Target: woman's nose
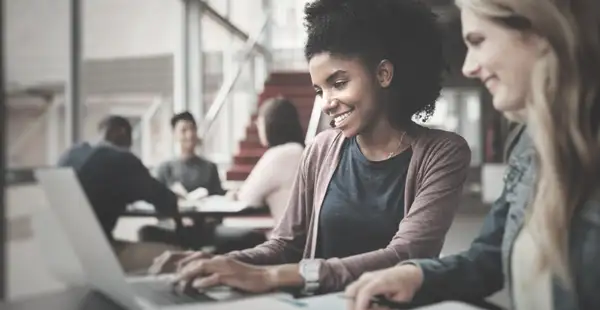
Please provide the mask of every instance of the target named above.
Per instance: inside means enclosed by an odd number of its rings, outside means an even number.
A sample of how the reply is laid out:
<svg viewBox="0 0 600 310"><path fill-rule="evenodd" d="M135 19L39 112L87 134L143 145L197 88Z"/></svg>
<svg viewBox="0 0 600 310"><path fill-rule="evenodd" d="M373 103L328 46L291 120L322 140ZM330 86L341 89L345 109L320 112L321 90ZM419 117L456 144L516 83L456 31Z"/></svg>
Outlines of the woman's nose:
<svg viewBox="0 0 600 310"><path fill-rule="evenodd" d="M470 78L476 78L480 69L481 68L479 64L474 58L471 52L468 51L465 58L462 68L462 72L465 77Z"/></svg>
<svg viewBox="0 0 600 310"><path fill-rule="evenodd" d="M338 106L339 105L337 100L335 99L323 97L322 100L323 100L322 105L322 109L324 113L329 115L333 113Z"/></svg>

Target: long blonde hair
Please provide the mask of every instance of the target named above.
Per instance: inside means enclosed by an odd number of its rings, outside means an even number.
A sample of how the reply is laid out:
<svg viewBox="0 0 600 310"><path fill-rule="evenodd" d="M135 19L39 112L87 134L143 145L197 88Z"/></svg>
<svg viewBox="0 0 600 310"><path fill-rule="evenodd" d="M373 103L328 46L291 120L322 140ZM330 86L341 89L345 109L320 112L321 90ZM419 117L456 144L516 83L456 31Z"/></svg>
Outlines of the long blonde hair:
<svg viewBox="0 0 600 310"><path fill-rule="evenodd" d="M528 125L532 129L539 165L535 194L531 203L529 223L533 225L532 232L541 251L540 270L550 269L567 286L571 286L571 280L568 256L568 233L575 210L587 200L599 184L600 164L600 136L599 129L600 107L600 0L457 0L457 5L497 22L506 27L539 35L547 41L548 47L536 63L532 74L530 98L527 104Z"/></svg>

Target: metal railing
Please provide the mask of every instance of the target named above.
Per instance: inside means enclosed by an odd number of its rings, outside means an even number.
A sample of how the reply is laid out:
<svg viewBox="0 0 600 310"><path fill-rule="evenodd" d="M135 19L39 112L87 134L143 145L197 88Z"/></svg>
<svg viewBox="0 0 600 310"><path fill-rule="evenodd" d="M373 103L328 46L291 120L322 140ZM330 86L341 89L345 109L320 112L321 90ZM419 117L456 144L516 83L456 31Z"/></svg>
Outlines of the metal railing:
<svg viewBox="0 0 600 310"><path fill-rule="evenodd" d="M151 122L165 101L162 100L162 98L156 98L146 112L141 116L141 121L138 125L134 130L134 139L138 139L142 141L141 146L141 156L143 161L146 161L150 159L152 154L152 144L150 140L152 134L151 129Z"/></svg>
<svg viewBox="0 0 600 310"><path fill-rule="evenodd" d="M50 109L56 108L54 103L50 101L43 109L39 116L35 120L24 129L16 139L15 142L8 146L8 158L9 160L13 159L18 156L18 155L31 139L33 137L38 134L44 124L46 123L47 113Z"/></svg>
<svg viewBox="0 0 600 310"><path fill-rule="evenodd" d="M321 120L323 113L321 109L320 104L319 97L315 96L315 99L312 110L305 138L305 143L306 145L310 144L319 131Z"/></svg>
<svg viewBox="0 0 600 310"><path fill-rule="evenodd" d="M211 18L220 25L225 28L228 32L241 39L245 41L250 41L252 36L247 34L238 27L232 23L230 19L222 15L210 5L205 1L199 1L203 8L204 13ZM252 45L252 49L257 49L261 54L269 56L270 52L269 49L258 42ZM267 11L267 16L270 16Z"/></svg>
<svg viewBox="0 0 600 310"><path fill-rule="evenodd" d="M219 90L202 123L200 133L202 137L206 137L214 123L220 111L221 111L233 89L243 70L248 61L252 59L252 53L258 43L258 41L265 31L270 20L270 14L267 12L264 20L261 24L259 30L253 35L251 35L242 48L243 61L238 64L238 66L232 75L228 76Z"/></svg>

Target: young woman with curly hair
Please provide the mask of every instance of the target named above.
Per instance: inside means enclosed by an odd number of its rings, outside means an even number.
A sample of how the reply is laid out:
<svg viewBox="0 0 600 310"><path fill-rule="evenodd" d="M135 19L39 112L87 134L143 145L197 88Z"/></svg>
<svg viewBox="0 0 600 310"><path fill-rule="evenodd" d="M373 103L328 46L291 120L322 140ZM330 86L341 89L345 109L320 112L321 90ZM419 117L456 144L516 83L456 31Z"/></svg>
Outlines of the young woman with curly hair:
<svg viewBox="0 0 600 310"><path fill-rule="evenodd" d="M464 139L453 133L421 127L412 121L415 117L425 120L432 114L440 91L445 64L442 53L442 40L435 16L427 6L416 0L347 0L318 0L305 5L305 24L308 34L305 52L313 85L325 113L331 116L333 129L320 133L305 150L285 214L267 242L257 247L209 259L200 258L202 254L197 253L181 261L177 281L201 288L221 284L258 292L284 287L302 288L305 293L339 291L364 272L392 266L406 259L438 256L458 205L470 161L470 150Z"/></svg>

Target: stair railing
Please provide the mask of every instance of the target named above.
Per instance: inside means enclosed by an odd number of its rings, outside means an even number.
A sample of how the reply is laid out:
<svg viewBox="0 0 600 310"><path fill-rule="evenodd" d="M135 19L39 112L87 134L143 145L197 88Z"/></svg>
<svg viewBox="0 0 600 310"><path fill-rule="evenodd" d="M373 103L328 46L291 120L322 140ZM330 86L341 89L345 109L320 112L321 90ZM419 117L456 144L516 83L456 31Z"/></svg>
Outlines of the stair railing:
<svg viewBox="0 0 600 310"><path fill-rule="evenodd" d="M22 131L16 139L14 143L8 148L8 159L14 159L18 157L22 150L32 138L42 130L42 126L46 123L47 116L47 112L51 109L55 108L54 103L50 102L43 107L43 111L36 118L33 122L29 123L26 128Z"/></svg>
<svg viewBox="0 0 600 310"><path fill-rule="evenodd" d="M249 37L249 38L245 43L242 49L243 61L239 63L233 74L228 76L219 90L208 111L201 125L200 135L204 138L206 138L217 117L225 104L245 66L252 58L252 53L258 43L258 41L265 31L270 20L270 13L266 11L264 20L261 24L259 30Z"/></svg>
<svg viewBox="0 0 600 310"><path fill-rule="evenodd" d="M321 121L323 115L320 102L319 97L315 96L314 102L305 138L305 144L307 145L311 143L314 138L318 133Z"/></svg>

